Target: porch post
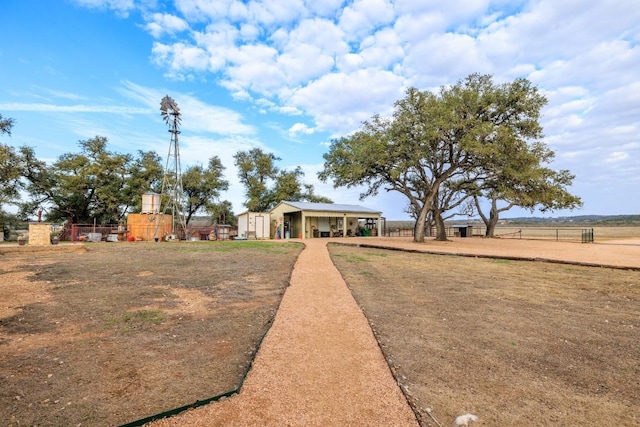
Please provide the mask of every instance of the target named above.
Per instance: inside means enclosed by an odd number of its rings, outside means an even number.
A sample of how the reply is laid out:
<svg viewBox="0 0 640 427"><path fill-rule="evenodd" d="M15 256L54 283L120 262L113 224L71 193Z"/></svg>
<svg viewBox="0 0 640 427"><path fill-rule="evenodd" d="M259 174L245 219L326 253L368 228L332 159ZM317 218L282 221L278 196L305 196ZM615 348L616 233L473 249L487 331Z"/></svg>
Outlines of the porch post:
<svg viewBox="0 0 640 427"><path fill-rule="evenodd" d="M346 237L347 235L347 215L345 212L343 215L342 232L342 237Z"/></svg>

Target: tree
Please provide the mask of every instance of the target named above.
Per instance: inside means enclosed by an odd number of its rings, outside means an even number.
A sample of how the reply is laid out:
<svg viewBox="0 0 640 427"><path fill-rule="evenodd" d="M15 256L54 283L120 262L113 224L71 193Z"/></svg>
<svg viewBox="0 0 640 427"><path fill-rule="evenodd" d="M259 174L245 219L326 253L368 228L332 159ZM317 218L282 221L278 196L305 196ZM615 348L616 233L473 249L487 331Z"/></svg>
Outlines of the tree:
<svg viewBox="0 0 640 427"><path fill-rule="evenodd" d="M19 196L19 190L21 187L21 179L22 173L20 156L19 155L14 148L0 143L0 211L4 204L15 202Z"/></svg>
<svg viewBox="0 0 640 427"><path fill-rule="evenodd" d="M0 213L4 214L3 205L9 203L16 201L19 195L19 190L21 186L21 162L18 154L13 147L4 144L0 144ZM10 118L4 118L0 113L0 135L6 134L10 136L14 121Z"/></svg>
<svg viewBox="0 0 640 427"><path fill-rule="evenodd" d="M299 165L292 171L280 171L276 178L270 199L274 205L283 200L292 201L303 201L317 203L332 203L332 200L323 196L314 195L314 187L310 184L303 183L304 173Z"/></svg>
<svg viewBox="0 0 640 427"><path fill-rule="evenodd" d="M414 88L408 88L405 98L396 102L392 119L383 119L376 115L351 136L333 141L329 151L325 156L324 170L319 174L321 180L332 178L335 186L365 186L361 198L376 194L381 189L400 192L408 198L410 212L416 213L415 242L424 242L426 220L430 212L437 227L437 240L447 240L442 213L464 202L464 198L471 197L474 183L491 174L503 147L540 138L543 130L538 122L540 111L547 101L525 78L501 85L493 84L491 76L473 74L451 87L441 87L437 93L420 91ZM449 192L446 197L438 197L444 189Z"/></svg>
<svg viewBox="0 0 640 427"><path fill-rule="evenodd" d="M524 128L521 134L511 133L504 133L492 143L488 151L489 155L484 156L481 170L477 172L470 186L465 189L467 194L472 195L475 207L486 227L485 237L493 237L500 214L516 206L531 210L538 208L542 211L562 209L573 209L582 206L580 198L570 194L566 188L571 185L575 176L567 170L556 171L546 166L552 162L556 154L538 138L542 138L542 128L538 123L539 111L546 102L545 98L531 96L527 99L524 95L536 93L527 80L517 80L496 93L496 105L523 104L532 104L526 114L531 120L517 122L518 118L505 113L497 107L495 113L501 121L516 123ZM487 199L490 204L488 216L484 213L480 202L481 198ZM499 201L505 202L499 207Z"/></svg>
<svg viewBox="0 0 640 427"><path fill-rule="evenodd" d="M41 207L46 207L48 221L67 221L71 223L91 223L95 221L100 224L115 223L124 217L133 207L138 206L142 194L157 185L162 176L162 168L158 161L158 157L153 153L139 152L137 159L127 155L109 152L106 147L107 138L97 136L92 139L80 141L81 153L64 153L50 166L36 158L34 151L28 147L21 147L21 153L24 164L24 176L28 183L27 190L30 195L30 200L22 204L21 211L26 215L31 214Z"/></svg>
<svg viewBox="0 0 640 427"><path fill-rule="evenodd" d="M0 135L4 134L11 135L11 130L13 126L14 122L14 119L10 118L4 118L1 113L0 116Z"/></svg>
<svg viewBox="0 0 640 427"><path fill-rule="evenodd" d="M238 175L246 190L247 201L243 204L251 211L262 212L268 211L282 200L297 201L320 202L332 203L330 199L314 194L314 189L312 185L303 183L304 172L298 167L292 171L281 170L274 164L281 159L270 153L264 153L261 149L255 148L249 151L240 151L234 155L235 163L239 170Z"/></svg>
<svg viewBox="0 0 640 427"><path fill-rule="evenodd" d="M212 219L215 224L227 224L233 226L237 226L237 218L233 211L231 202L227 200L217 203L213 204L212 206L208 207L207 211L211 216Z"/></svg>
<svg viewBox="0 0 640 427"><path fill-rule="evenodd" d="M21 180L22 172L22 162L19 154L13 147L0 143L0 225L3 226L9 223L15 222L19 219L13 214L6 212L4 206L8 204L15 204L19 199L19 190L24 187ZM14 123L13 119L5 118L0 114L0 135L11 135L11 129ZM6 232L1 227L0 233Z"/></svg>
<svg viewBox="0 0 640 427"><path fill-rule="evenodd" d="M193 166L189 168L183 173L182 180L183 190L185 194L186 204L184 208L186 225L188 224L192 216L199 211L209 211L214 209L216 205L216 200L220 197L220 192L228 189L229 183L223 179L223 172L224 168L219 158L215 156L209 159L207 169L200 166Z"/></svg>
<svg viewBox="0 0 640 427"><path fill-rule="evenodd" d="M516 205L532 211L537 208L543 212L561 209L574 209L583 205L581 199L569 193L566 187L570 186L575 176L566 170L555 171L547 167L542 166L539 162L550 162L554 156L553 152L543 145L534 146L534 153L530 153L530 163L519 162L516 167L500 168L496 169L499 173L492 177L480 182L478 190L474 192L473 198L476 209L486 228L485 237L493 237L501 213L507 211ZM483 211L481 204L481 195L490 202L488 217ZM502 206L498 206L500 201L504 202Z"/></svg>
<svg viewBox="0 0 640 427"><path fill-rule="evenodd" d="M122 191L123 195L123 200L127 204L122 206L126 212L141 212L142 208L142 199L141 195L147 192L160 193L163 176L162 160L156 152L152 151L147 152L139 150L136 157L131 160L128 167L128 176L124 187Z"/></svg>
<svg viewBox="0 0 640 427"><path fill-rule="evenodd" d="M260 148L255 148L248 151L239 151L234 156L235 164L238 169L238 174L241 183L245 186L247 199L244 205L251 211L263 212L268 210L273 204L272 195L268 187L271 181L275 180L279 170L274 163L281 159L270 153L264 153Z"/></svg>

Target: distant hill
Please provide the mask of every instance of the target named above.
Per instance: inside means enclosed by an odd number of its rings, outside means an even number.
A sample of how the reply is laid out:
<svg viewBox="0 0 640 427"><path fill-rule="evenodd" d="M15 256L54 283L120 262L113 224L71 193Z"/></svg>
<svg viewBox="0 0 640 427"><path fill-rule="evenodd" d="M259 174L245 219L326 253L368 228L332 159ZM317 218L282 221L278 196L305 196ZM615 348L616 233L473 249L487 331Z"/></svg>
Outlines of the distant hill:
<svg viewBox="0 0 640 427"><path fill-rule="evenodd" d="M546 217L524 217L500 218L500 224L527 225L565 224L570 225L610 225L608 226L623 225L640 226L640 214L635 215L589 215L563 216L550 218ZM387 220L387 227L394 227L409 228L413 227L414 220ZM472 218L466 219L462 218L458 218L447 222L447 224L483 224L480 218Z"/></svg>
<svg viewBox="0 0 640 427"><path fill-rule="evenodd" d="M593 224L620 225L625 225L629 224L636 225L640 224L640 214L635 215L587 215L565 216L550 218L532 217L501 218L501 222L506 222L524 224L537 224L560 223Z"/></svg>

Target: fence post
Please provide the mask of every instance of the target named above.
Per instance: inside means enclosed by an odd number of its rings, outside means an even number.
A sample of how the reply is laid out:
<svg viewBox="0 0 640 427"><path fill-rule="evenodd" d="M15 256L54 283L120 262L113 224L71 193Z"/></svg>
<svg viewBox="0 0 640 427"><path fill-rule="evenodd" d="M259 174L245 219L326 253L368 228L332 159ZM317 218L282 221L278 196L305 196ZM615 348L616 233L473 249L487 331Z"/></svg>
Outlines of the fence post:
<svg viewBox="0 0 640 427"><path fill-rule="evenodd" d="M582 229L582 243L593 243L594 241L594 232L593 228L589 229Z"/></svg>

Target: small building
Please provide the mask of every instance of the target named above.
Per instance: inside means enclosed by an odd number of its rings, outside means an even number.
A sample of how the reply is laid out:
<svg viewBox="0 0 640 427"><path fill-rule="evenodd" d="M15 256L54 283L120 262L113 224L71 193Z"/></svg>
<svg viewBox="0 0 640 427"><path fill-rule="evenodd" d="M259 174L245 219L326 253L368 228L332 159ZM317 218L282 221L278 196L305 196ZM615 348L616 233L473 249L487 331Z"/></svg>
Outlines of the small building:
<svg viewBox="0 0 640 427"><path fill-rule="evenodd" d="M270 213L258 212L245 212L238 215L238 228L237 237L243 239L270 239Z"/></svg>
<svg viewBox="0 0 640 427"><path fill-rule="evenodd" d="M361 234L374 236L381 235L381 212L371 209L356 205L341 204L282 201L270 212L271 224L271 238L310 238L355 236Z"/></svg>

